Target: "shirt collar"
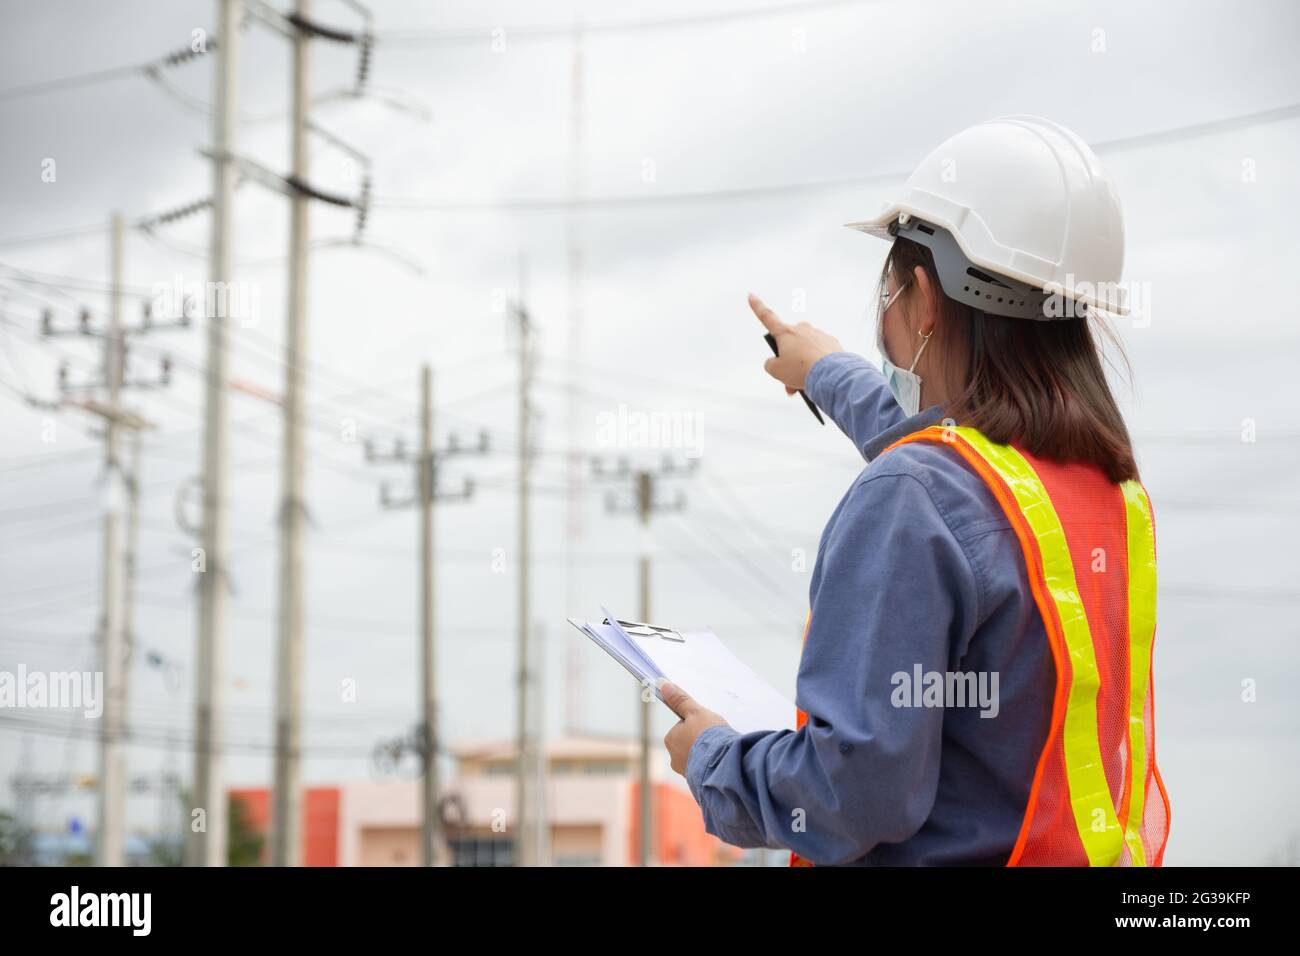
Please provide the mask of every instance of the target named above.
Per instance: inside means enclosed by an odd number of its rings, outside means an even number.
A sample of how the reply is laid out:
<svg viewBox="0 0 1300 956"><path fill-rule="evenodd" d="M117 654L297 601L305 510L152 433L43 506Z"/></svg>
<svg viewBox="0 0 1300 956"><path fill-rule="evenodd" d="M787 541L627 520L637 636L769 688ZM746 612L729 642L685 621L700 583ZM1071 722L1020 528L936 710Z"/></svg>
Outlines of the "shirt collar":
<svg viewBox="0 0 1300 956"><path fill-rule="evenodd" d="M861 450L863 455L868 461L872 461L893 443L913 433L934 425L941 424L945 417L943 406L934 405L880 433L863 445Z"/></svg>

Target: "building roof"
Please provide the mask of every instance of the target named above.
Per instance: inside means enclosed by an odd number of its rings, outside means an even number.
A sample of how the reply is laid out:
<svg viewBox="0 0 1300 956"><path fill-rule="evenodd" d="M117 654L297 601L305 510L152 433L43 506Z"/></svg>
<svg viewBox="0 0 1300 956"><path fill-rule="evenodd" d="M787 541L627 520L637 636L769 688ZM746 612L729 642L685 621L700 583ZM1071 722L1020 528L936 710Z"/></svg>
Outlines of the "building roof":
<svg viewBox="0 0 1300 956"><path fill-rule="evenodd" d="M633 738L617 736L575 735L550 738L543 740L544 755L548 760L561 759L595 759L632 758L639 754L640 742ZM514 759L517 754L516 740L512 738L483 738L463 740L447 748L459 760L491 760Z"/></svg>

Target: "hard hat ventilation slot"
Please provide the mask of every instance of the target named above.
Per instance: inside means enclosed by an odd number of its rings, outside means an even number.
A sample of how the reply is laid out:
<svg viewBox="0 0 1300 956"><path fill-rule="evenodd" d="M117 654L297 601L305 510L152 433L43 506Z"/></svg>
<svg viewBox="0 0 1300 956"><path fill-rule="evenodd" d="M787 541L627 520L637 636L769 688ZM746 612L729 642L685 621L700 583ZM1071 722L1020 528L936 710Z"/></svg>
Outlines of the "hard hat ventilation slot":
<svg viewBox="0 0 1300 956"><path fill-rule="evenodd" d="M972 276L981 281L987 283L1004 288L1009 288L1007 285L995 277L984 272L972 266L967 268L967 274Z"/></svg>
<svg viewBox="0 0 1300 956"><path fill-rule="evenodd" d="M941 288L953 298L981 312L996 316L1029 319L1045 319L1046 293L1022 281L993 274L977 266L967 258L948 229L912 217L905 222L896 221L890 224L890 233L899 238L906 238L930 249Z"/></svg>
<svg viewBox="0 0 1300 956"><path fill-rule="evenodd" d="M988 285L994 287L992 291L986 291L978 287L973 287L969 284L963 285L963 293L973 294L977 298L982 297L988 301L1015 307L1023 307L1027 300L1023 298L1017 299L1012 288L997 278L986 273L974 267L967 267L967 274ZM1003 293L994 297L997 292Z"/></svg>

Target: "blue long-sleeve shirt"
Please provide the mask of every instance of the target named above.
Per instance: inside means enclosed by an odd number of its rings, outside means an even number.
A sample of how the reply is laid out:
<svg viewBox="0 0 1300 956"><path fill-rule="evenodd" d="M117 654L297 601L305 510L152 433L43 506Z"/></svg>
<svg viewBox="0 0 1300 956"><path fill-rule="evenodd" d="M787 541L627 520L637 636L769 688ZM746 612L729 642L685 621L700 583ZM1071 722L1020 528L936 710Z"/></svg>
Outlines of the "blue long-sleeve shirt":
<svg viewBox="0 0 1300 956"><path fill-rule="evenodd" d="M710 833L735 846L785 848L818 865L1002 865L1014 846L1050 724L1055 681L1054 663L1015 533L985 483L958 455L933 443L912 443L875 458L894 439L939 420L938 408L906 420L879 371L855 354L837 353L821 358L806 376L805 391L869 459L824 528L810 587L811 620L798 672L796 702L809 716L802 730L742 734L722 725L701 732L689 753L686 777ZM935 672L983 675L985 690L997 692L989 705L921 706L915 678Z"/></svg>

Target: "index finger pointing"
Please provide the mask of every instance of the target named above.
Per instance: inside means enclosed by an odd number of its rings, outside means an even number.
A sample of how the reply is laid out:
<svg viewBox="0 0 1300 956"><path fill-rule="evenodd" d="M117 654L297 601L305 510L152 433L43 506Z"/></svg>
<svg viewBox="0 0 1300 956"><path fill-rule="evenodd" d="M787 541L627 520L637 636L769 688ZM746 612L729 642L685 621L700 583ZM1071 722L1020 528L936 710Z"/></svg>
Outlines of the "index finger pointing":
<svg viewBox="0 0 1300 956"><path fill-rule="evenodd" d="M768 331L774 335L786 331L788 327L780 319L775 312L765 305L759 297L750 292L748 299L748 303L756 316Z"/></svg>

